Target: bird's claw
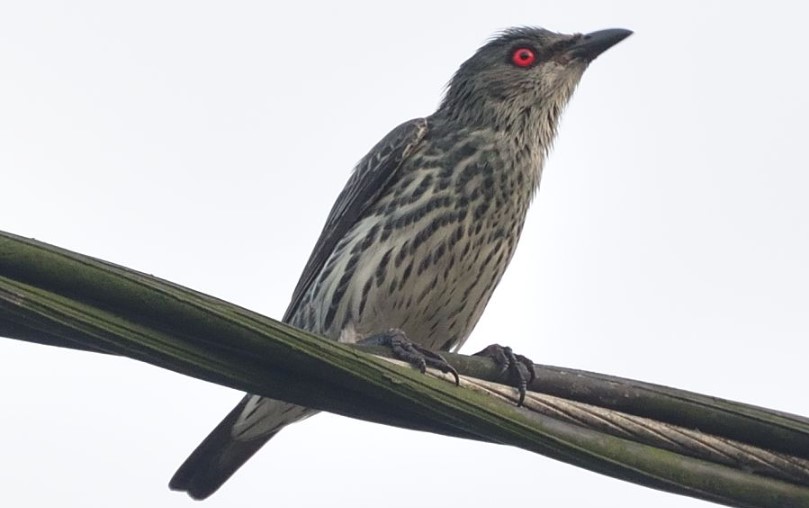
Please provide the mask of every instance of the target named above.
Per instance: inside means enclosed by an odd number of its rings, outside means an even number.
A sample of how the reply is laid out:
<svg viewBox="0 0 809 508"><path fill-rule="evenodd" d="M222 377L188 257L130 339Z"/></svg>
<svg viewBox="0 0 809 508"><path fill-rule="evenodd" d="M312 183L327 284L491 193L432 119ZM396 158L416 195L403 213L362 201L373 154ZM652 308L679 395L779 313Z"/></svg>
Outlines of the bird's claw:
<svg viewBox="0 0 809 508"><path fill-rule="evenodd" d="M379 334L364 339L361 343L367 344L371 343L384 346L389 347L395 358L408 363L417 368L424 374L428 366L444 373L451 374L454 378L457 387L459 384L459 376L457 370L448 363L444 357L440 354L418 345L409 340L404 332L399 329L393 328Z"/></svg>
<svg viewBox="0 0 809 508"><path fill-rule="evenodd" d="M508 374L507 382L511 385L517 388L519 392L518 407L523 405L528 385L536 379L536 374L534 363L529 359L523 355L515 354L510 347L494 344L487 347L483 350L472 355L486 357L493 359L497 365L501 367L500 375Z"/></svg>

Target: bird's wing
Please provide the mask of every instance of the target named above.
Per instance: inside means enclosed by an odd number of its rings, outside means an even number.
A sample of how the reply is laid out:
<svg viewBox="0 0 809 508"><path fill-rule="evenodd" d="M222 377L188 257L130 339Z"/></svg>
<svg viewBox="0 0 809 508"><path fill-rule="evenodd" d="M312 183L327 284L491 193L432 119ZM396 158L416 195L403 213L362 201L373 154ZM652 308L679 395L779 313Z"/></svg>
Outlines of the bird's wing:
<svg viewBox="0 0 809 508"><path fill-rule="evenodd" d="M375 202L391 182L404 161L424 137L428 128L427 118L419 118L403 123L395 128L377 144L371 150L357 165L347 183L335 202L324 227L306 265L295 289L289 306L284 316L284 321L288 321L296 311L302 298L321 270L339 241L362 216L365 211Z"/></svg>
<svg viewBox="0 0 809 508"><path fill-rule="evenodd" d="M176 472L170 483L171 489L186 491L195 499L204 499L213 493L247 460L285 425L307 416L310 410L279 401L247 395L198 447ZM426 134L428 122L423 118L409 121L397 127L378 143L358 164L332 209L323 230L305 267L284 318L286 322L295 313L303 295L317 276L338 242L387 188L406 159ZM252 412L254 424L237 431L246 411Z"/></svg>

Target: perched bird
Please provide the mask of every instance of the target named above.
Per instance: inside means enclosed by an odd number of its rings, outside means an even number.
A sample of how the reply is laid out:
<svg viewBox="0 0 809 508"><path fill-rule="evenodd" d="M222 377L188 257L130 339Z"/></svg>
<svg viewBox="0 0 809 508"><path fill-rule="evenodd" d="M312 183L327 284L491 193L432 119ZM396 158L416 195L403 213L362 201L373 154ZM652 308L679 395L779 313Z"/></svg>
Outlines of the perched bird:
<svg viewBox="0 0 809 508"><path fill-rule="evenodd" d="M458 349L470 335L514 253L532 197L538 190L543 164L555 135L558 119L588 64L596 57L631 34L629 30L613 29L586 34L565 35L538 28L511 28L495 36L462 65L451 80L438 110L430 116L407 121L391 131L359 162L334 205L291 299L283 321L329 338L350 342L373 336L411 340L423 349L444 350ZM195 450L173 477L169 486L202 500L212 494L254 453L285 426L313 414L313 410L249 393Z"/></svg>

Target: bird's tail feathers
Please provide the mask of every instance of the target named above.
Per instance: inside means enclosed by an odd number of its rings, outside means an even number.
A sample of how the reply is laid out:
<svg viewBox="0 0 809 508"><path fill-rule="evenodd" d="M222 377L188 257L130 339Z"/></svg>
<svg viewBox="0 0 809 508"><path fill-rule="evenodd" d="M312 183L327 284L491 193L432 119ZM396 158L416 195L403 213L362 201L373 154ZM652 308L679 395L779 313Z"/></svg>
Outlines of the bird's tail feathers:
<svg viewBox="0 0 809 508"><path fill-rule="evenodd" d="M180 467L170 481L169 486L172 490L185 491L193 498L199 500L207 498L217 490L259 449L286 425L308 415L309 410L283 402L251 395L247 395L220 423L193 452Z"/></svg>

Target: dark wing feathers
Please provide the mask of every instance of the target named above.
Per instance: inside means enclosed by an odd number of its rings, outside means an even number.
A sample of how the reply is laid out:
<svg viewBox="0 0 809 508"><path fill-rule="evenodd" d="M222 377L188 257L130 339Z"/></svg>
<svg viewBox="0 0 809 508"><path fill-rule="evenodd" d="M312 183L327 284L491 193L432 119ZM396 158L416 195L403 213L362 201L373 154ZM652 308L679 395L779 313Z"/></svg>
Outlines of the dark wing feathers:
<svg viewBox="0 0 809 508"><path fill-rule="evenodd" d="M286 322L296 310L304 294L317 276L338 242L379 197L391 182L404 161L424 137L427 129L427 119L415 119L398 126L381 141L360 161L332 209L293 295L291 303L284 317ZM244 441L236 441L232 435L232 429L242 412L248 399L246 396L196 449L176 472L170 483L171 489L186 491L195 499L204 499L213 493L246 461L275 434Z"/></svg>
<svg viewBox="0 0 809 508"><path fill-rule="evenodd" d="M428 126L427 118L419 118L403 123L394 129L378 143L371 150L357 165L343 190L338 197L328 217L325 225L305 267L293 294L290 304L284 316L284 322L288 321L296 311L301 299L321 270L339 241L361 217L366 210L377 200L392 180L402 163L425 136Z"/></svg>

